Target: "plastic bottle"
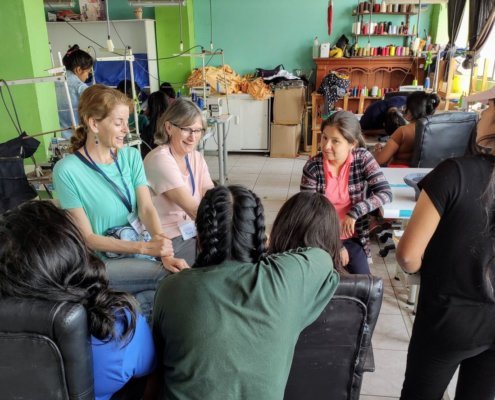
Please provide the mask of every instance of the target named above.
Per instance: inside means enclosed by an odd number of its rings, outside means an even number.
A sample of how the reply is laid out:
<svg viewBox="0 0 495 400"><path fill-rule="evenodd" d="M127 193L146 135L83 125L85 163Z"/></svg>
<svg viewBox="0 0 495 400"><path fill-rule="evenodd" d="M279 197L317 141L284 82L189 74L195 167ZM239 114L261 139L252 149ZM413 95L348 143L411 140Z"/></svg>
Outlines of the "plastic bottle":
<svg viewBox="0 0 495 400"><path fill-rule="evenodd" d="M426 77L424 81L424 89L429 89L430 87L430 78L428 77Z"/></svg>
<svg viewBox="0 0 495 400"><path fill-rule="evenodd" d="M319 57L319 48L320 46L319 41L317 36L315 36L313 43L312 54L314 59Z"/></svg>

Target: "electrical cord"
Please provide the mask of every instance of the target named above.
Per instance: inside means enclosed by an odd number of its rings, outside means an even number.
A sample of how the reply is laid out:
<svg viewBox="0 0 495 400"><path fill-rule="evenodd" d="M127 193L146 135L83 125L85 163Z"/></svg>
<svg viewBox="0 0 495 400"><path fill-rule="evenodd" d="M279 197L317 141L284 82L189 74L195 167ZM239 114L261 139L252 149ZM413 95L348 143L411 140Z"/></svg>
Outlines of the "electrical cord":
<svg viewBox="0 0 495 400"><path fill-rule="evenodd" d="M4 105L6 111L10 119L18 133L19 136L22 135L22 130L17 111L10 88L8 84L5 79L0 79L0 83L1 81L5 86L9 95L10 101L12 106L13 112L15 116L15 121L4 97L2 86L0 84L0 96Z"/></svg>

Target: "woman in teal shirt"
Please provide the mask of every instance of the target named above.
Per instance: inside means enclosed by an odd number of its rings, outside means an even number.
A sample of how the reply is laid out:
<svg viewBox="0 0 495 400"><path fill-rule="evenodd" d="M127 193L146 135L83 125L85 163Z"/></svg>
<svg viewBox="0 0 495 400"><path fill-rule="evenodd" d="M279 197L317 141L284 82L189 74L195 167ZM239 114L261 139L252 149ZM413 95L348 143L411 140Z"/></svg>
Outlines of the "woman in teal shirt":
<svg viewBox="0 0 495 400"><path fill-rule="evenodd" d="M181 269L187 266L183 260L174 259L171 241L163 235L157 213L152 203L142 161L138 150L124 145L124 140L129 131L128 126L128 118L132 103L125 95L114 89L101 85L94 85L84 91L80 99L79 110L81 125L71 139L73 153L65 157L56 164L53 173L53 180L62 208L67 209L81 231L88 247L104 259L112 287L134 294L140 303L144 314L150 317L154 294L157 284L167 274L160 262L148 259L129 258L136 254L161 258L165 268L175 267ZM132 226L138 238L145 227L152 239L147 242L143 240L129 241L106 236L107 230L121 226ZM128 258L106 259L108 253L125 254Z"/></svg>

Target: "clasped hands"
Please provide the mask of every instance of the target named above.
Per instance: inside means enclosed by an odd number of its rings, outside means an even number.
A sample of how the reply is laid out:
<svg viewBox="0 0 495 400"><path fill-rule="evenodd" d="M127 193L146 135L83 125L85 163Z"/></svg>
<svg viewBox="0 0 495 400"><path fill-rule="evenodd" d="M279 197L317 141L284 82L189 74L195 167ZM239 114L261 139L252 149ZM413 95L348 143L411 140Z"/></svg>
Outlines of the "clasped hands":
<svg viewBox="0 0 495 400"><path fill-rule="evenodd" d="M161 233L153 236L151 241L145 243L145 254L151 255L156 257L160 257L165 269L173 273L179 272L183 269L191 268L190 267L185 260L174 257L174 253L173 249L172 242L165 234Z"/></svg>

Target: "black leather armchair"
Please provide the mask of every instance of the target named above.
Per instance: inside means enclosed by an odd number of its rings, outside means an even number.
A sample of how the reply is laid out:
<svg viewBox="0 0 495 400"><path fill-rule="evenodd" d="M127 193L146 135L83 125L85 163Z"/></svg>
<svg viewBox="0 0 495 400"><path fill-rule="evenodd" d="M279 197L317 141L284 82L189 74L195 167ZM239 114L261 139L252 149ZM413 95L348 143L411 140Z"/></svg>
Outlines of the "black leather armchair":
<svg viewBox="0 0 495 400"><path fill-rule="evenodd" d="M474 148L477 119L477 114L473 112L447 112L437 114L421 119L416 122L416 130L413 154L410 166L420 168L433 168L442 161L448 158L461 156L472 153Z"/></svg>
<svg viewBox="0 0 495 400"><path fill-rule="evenodd" d="M6 399L94 400L94 395L92 362L86 311L81 304L53 302L31 299L2 298L0 302L0 398Z"/></svg>
<svg viewBox="0 0 495 400"><path fill-rule="evenodd" d="M381 278L365 275L348 275L342 277L336 293L317 320L302 332L297 343L290 373L284 396L284 400L299 400L303 399L320 400L359 400L363 372L374 371L374 364L371 339L381 307L383 295L383 283Z"/></svg>

